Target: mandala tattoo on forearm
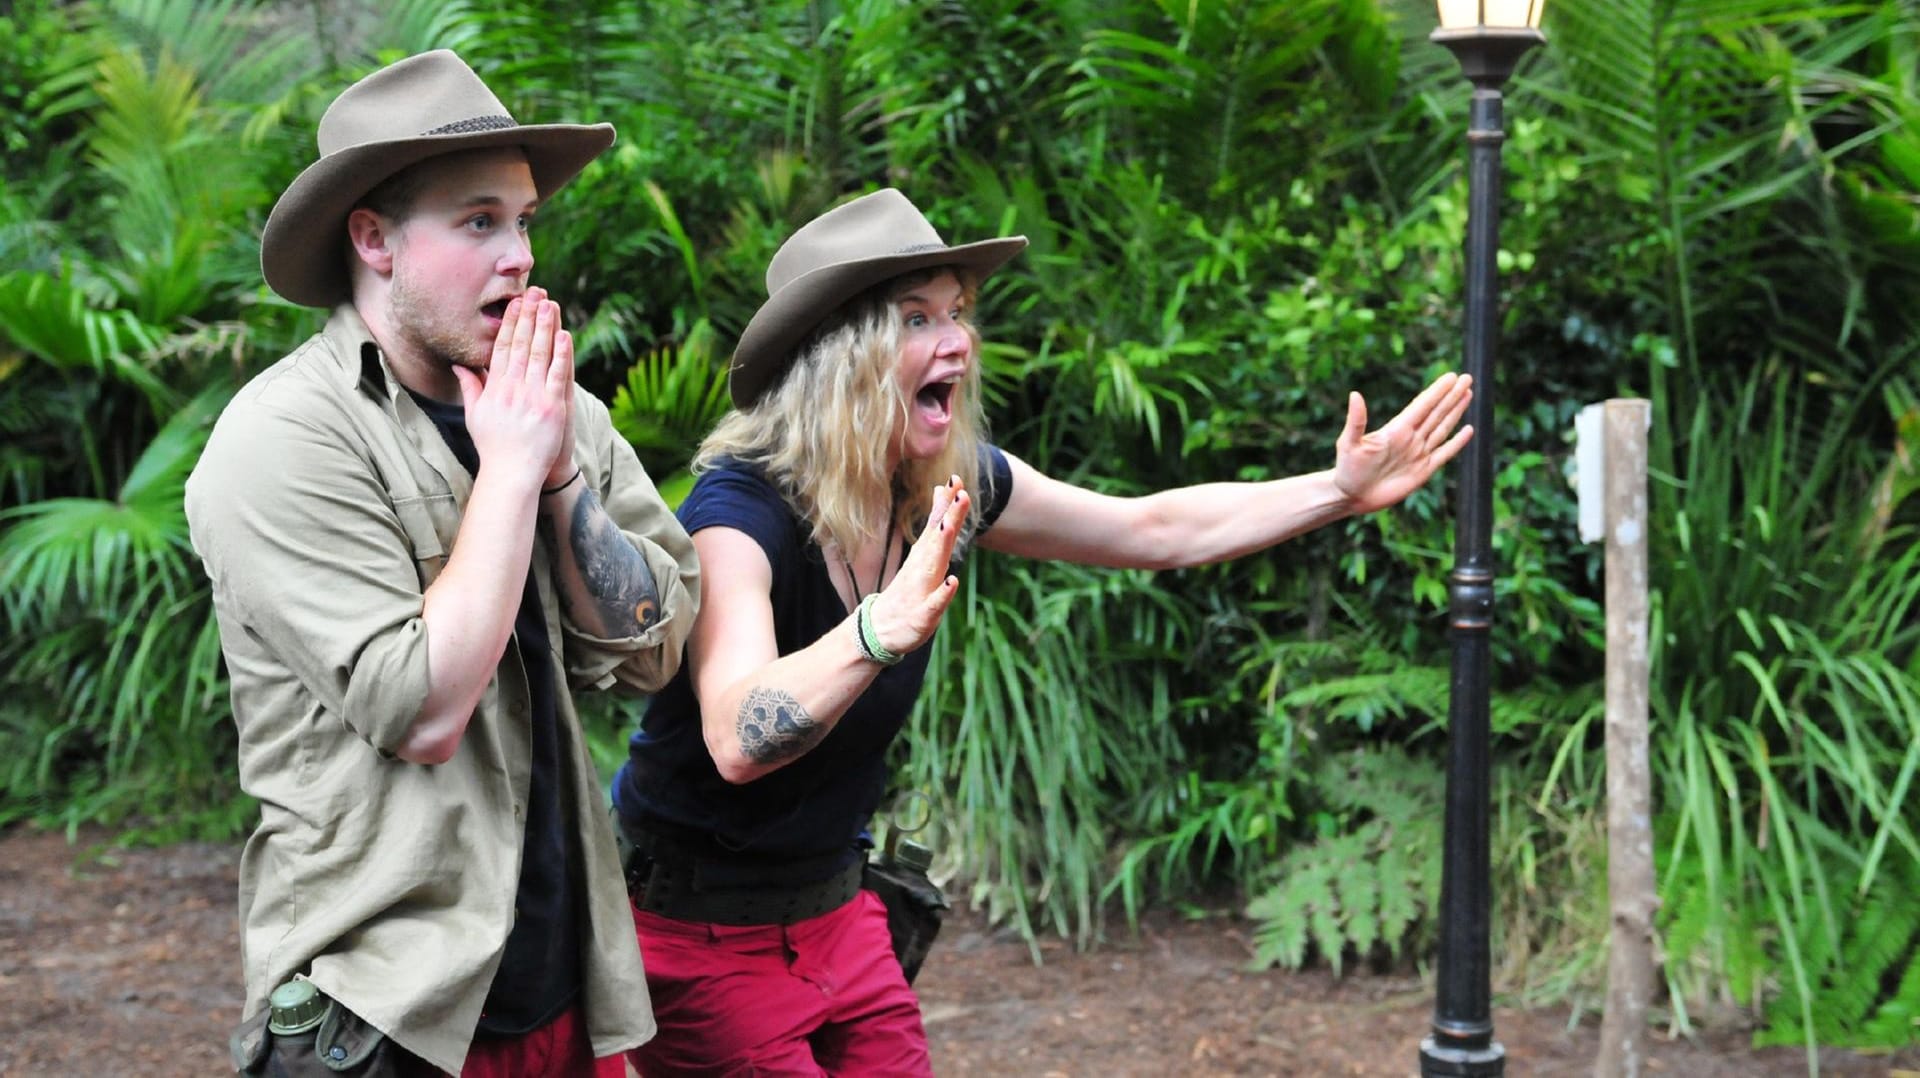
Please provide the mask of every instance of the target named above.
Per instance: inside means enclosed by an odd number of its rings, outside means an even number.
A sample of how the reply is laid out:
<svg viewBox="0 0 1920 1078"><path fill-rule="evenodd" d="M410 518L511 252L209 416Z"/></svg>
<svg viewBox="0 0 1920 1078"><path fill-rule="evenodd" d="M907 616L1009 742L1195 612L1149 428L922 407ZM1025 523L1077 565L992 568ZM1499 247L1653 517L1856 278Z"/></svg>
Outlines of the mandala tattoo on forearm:
<svg viewBox="0 0 1920 1078"><path fill-rule="evenodd" d="M827 731L790 693L769 688L754 688L749 691L740 705L737 717L738 734L743 754L756 763L764 764L788 761L807 752L821 740Z"/></svg>
<svg viewBox="0 0 1920 1078"><path fill-rule="evenodd" d="M592 489L584 490L574 505L570 525L570 547L593 606L590 611L573 611L598 623L608 636L636 636L659 621L662 613L657 584L643 556L623 535L601 507Z"/></svg>

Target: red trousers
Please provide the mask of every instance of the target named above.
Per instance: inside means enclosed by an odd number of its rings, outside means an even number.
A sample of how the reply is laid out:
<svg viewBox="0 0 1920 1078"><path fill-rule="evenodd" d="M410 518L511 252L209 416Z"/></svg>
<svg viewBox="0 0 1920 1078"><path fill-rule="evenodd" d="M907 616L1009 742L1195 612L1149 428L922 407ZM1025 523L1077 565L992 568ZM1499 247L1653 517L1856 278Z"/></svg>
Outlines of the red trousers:
<svg viewBox="0 0 1920 1078"><path fill-rule="evenodd" d="M738 927L675 920L635 909L634 916L659 1034L627 1056L645 1078L692 1076L931 1076L927 1040L918 1004L892 952L883 904L871 891L863 891L840 909L796 924Z"/></svg>
<svg viewBox="0 0 1920 1078"><path fill-rule="evenodd" d="M568 1009L548 1024L520 1036L509 1038L476 1038L472 1044L459 1078L625 1078L626 1070L623 1060L618 1056L595 1060L577 1005Z"/></svg>

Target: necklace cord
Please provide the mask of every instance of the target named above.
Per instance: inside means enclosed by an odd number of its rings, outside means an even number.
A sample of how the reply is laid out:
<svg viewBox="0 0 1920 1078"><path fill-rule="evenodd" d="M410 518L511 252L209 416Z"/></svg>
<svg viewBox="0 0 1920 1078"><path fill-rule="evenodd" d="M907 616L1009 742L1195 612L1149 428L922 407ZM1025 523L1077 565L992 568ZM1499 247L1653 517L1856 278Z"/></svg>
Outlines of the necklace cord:
<svg viewBox="0 0 1920 1078"><path fill-rule="evenodd" d="M895 520L890 509L882 550L882 559L878 569L872 594L876 594L880 591L888 561L891 559L891 550L895 534ZM843 551L840 559L845 570L857 605L868 596L862 592L858 578L850 561Z"/></svg>

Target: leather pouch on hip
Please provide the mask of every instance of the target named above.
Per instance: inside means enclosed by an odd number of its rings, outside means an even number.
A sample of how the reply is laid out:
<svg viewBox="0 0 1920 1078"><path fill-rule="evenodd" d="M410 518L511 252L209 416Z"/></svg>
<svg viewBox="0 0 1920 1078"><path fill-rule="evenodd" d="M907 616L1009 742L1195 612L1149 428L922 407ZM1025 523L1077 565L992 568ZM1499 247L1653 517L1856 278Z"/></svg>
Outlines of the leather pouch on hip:
<svg viewBox="0 0 1920 1078"><path fill-rule="evenodd" d="M866 863L862 886L875 892L885 906L892 947L908 984L912 983L931 949L950 904L941 891L929 878L924 867L890 855Z"/></svg>
<svg viewBox="0 0 1920 1078"><path fill-rule="evenodd" d="M415 1058L353 1012L311 989L310 982L294 981L275 991L276 1004L245 1020L233 1033L229 1044L237 1074L273 1078L404 1078L419 1071L410 1065ZM278 1004L282 991L294 985L303 986L306 996L297 1012Z"/></svg>

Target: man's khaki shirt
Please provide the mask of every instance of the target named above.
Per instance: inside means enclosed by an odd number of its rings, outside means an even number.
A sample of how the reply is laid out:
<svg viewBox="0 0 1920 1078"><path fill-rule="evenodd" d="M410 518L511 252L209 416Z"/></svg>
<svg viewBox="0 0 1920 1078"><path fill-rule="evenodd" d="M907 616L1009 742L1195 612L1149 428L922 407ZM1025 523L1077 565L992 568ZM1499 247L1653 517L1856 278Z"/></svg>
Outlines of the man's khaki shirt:
<svg viewBox="0 0 1920 1078"><path fill-rule="evenodd" d="M452 760L434 767L393 756L428 694L423 592L447 562L473 480L399 383L353 307L341 306L321 333L248 383L225 410L186 488L191 536L208 572L231 681L242 787L260 802L261 820L242 854L239 901L248 1014L258 1013L271 990L297 973L443 1072L459 1073L513 920L531 768L529 692L518 647L508 646ZM654 1025L610 823L574 707L571 691L622 683L644 692L658 689L675 673L697 607L697 568L691 542L597 399L575 388L575 454L586 481L651 568L661 599L662 619L638 637L609 640L587 635L558 611L545 535L536 540L531 563L562 685L556 685L563 806L573 819L584 865L581 1008L596 1056L610 1056L650 1038Z"/></svg>

